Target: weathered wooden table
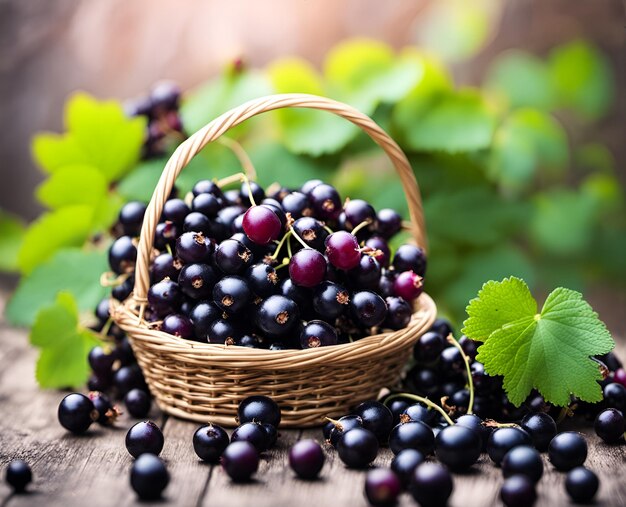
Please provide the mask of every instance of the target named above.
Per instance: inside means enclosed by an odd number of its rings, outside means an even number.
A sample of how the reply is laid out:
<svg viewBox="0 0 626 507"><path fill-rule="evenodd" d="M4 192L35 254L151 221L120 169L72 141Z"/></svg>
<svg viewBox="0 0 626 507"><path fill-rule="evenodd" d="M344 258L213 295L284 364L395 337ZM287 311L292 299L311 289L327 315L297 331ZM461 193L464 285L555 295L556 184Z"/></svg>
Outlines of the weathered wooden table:
<svg viewBox="0 0 626 507"><path fill-rule="evenodd" d="M84 436L72 436L58 424L56 414L58 404L65 393L38 390L34 378L36 351L29 348L25 331L12 329L0 321L0 466L2 470L0 489L0 507L41 506L88 507L136 505L138 501L129 484L129 472L132 460L124 445L126 430L134 421L123 415L114 429L95 426ZM234 485L219 466L211 466L200 462L193 451L191 439L197 425L166 416L154 408L150 416L164 430L165 444L162 454L172 477L161 504L235 507L324 506L368 506L363 494L365 473L345 468L332 449L328 449L326 462L319 481L309 482L296 479L287 464L287 451L293 443L305 437L323 441L321 429L281 431L277 447L264 455L254 483ZM586 464L600 476L601 484L596 505L626 506L626 447L605 446L588 428L582 430L587 434L590 450ZM454 474L455 489L449 505L462 507L500 505L498 495L502 479L500 470L484 455L468 474ZM564 475L555 471L546 460L544 476L538 486L539 499L536 505L553 507L570 504L564 489ZM34 481L25 495L13 495L4 480L4 468L14 458L23 458L32 466ZM387 466L393 454L385 448L374 462L374 466ZM416 505L411 497L406 493L399 502L401 506ZM623 341L619 347L622 357L626 357Z"/></svg>

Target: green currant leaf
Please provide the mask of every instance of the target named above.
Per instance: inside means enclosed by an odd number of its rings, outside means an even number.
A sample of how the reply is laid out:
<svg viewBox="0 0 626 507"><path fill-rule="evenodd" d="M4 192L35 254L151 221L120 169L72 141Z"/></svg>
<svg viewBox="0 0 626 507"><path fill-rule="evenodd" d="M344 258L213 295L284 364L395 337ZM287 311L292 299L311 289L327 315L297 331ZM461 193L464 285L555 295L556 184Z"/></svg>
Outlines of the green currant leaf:
<svg viewBox="0 0 626 507"><path fill-rule="evenodd" d="M357 135L358 128L346 120L324 111L291 108L278 110L274 113L281 136L287 148L296 153L317 156L336 152L341 149ZM307 61L296 59L286 59L274 62L268 69L268 75L276 93L309 93L319 95L326 95L322 80L314 68Z"/></svg>
<svg viewBox="0 0 626 507"><path fill-rule="evenodd" d="M22 273L28 274L38 265L48 259L59 249L64 247L79 246L83 244L90 234L94 212L93 207L85 205L73 205L64 207L54 211L42 214L37 220L30 225L25 234L18 256L18 265Z"/></svg>
<svg viewBox="0 0 626 507"><path fill-rule="evenodd" d="M523 204L514 202L507 202L492 189L484 184L460 189L451 189L443 193L436 193L425 200L424 205L425 216L432 234L443 240L462 245L486 246L495 244L502 239L509 236L510 232L519 228L526 218L525 214L526 208Z"/></svg>
<svg viewBox="0 0 626 507"><path fill-rule="evenodd" d="M478 53L488 41L490 35L499 24L500 10L497 6L497 2L480 0L469 3L462 0L439 0L427 6L416 20L412 29L418 46L436 54L446 61L451 62L466 60Z"/></svg>
<svg viewBox="0 0 626 507"><path fill-rule="evenodd" d="M131 169L138 160L145 135L146 121L144 117L126 118L121 104L114 101L107 101L101 102L84 93L76 93L69 100L66 106L65 117L66 124L69 131L88 158L89 163L98 168L108 182L116 180Z"/></svg>
<svg viewBox="0 0 626 507"><path fill-rule="evenodd" d="M105 251L85 252L77 248L58 250L50 260L38 266L28 275L22 277L17 288L6 305L6 316L9 322L14 325L31 326L38 311L44 306L51 304L59 291L65 291L70 293L75 297L80 311L91 311L107 293L108 289L101 286L99 282L100 275L109 268Z"/></svg>
<svg viewBox="0 0 626 507"><path fill-rule="evenodd" d="M135 200L147 203L150 199L165 166L168 160L164 158L159 158L142 162L137 165L134 170L124 177L115 188L123 198L129 201Z"/></svg>
<svg viewBox="0 0 626 507"><path fill-rule="evenodd" d="M477 360L483 363L489 375L503 375L505 391L510 400L518 407L533 389L537 389L547 401L559 406L566 406L573 395L584 401L595 402L602 400L602 393L598 381L603 379L598 367L591 357L609 352L615 345L606 327L578 292L563 288L557 288L548 296L540 313L536 313L536 303L522 280L511 278L498 282L487 282L479 292L478 298L470 302L467 310L469 315L462 332L473 339L485 340L478 350Z"/></svg>
<svg viewBox="0 0 626 507"><path fill-rule="evenodd" d="M324 71L328 86L339 97L352 104L366 114L371 115L380 102L394 102L404 97L416 84L421 77L423 69L419 61L406 55L396 58L391 47L379 41L364 39L353 39L337 45L327 54L324 66Z"/></svg>
<svg viewBox="0 0 626 507"><path fill-rule="evenodd" d="M36 189L36 196L40 202L52 209L56 209L70 205L92 205L100 201L107 192L107 182L102 174L97 168L87 165L68 165L57 170Z"/></svg>
<svg viewBox="0 0 626 507"><path fill-rule="evenodd" d="M5 212L0 209L0 271L11 272L16 271L18 267L18 254L25 231L25 227L21 220L14 216Z"/></svg>
<svg viewBox="0 0 626 507"><path fill-rule="evenodd" d="M254 71L242 71L238 72L227 69L222 75L193 91L186 97L181 107L180 112L186 131L192 133L200 129L223 113L252 99L272 93L272 89L267 79L262 73ZM229 135L235 137L250 128L250 119L233 130L229 131Z"/></svg>
<svg viewBox="0 0 626 507"><path fill-rule="evenodd" d="M43 133L34 135L31 145L33 157L39 166L46 172L51 174L60 168L69 165L74 165L89 164L89 158L78 143L76 138L70 133L63 134Z"/></svg>
<svg viewBox="0 0 626 507"><path fill-rule="evenodd" d="M277 182L286 187L296 188L309 179L318 178L328 180L332 177L332 170L320 161L303 155L297 156L278 143L271 142L257 144L249 150L249 154L254 164L258 177L258 182L265 187Z"/></svg>
<svg viewBox="0 0 626 507"><path fill-rule="evenodd" d="M548 191L537 193L533 201L534 209L530 219L529 230L531 240L544 251L565 258L576 256L583 256L588 251L594 236L594 230L596 223L597 201L589 194L562 188L555 188Z"/></svg>
<svg viewBox="0 0 626 507"><path fill-rule="evenodd" d="M71 294L62 291L52 304L41 309L38 313L31 332L30 339L31 343L41 349L36 368L36 378L41 388L56 388L79 387L84 384L89 374L89 368L86 358L90 349L99 343L97 335L86 329L80 327L78 321L78 311L76 302Z"/></svg>
<svg viewBox="0 0 626 507"><path fill-rule="evenodd" d="M517 110L510 114L496 132L488 163L490 176L496 180L502 187L512 191L517 191L529 187L539 170L544 178L551 173L558 174L565 169L569 159L569 149L567 137L565 130L551 115L535 109L525 108Z"/></svg>
<svg viewBox="0 0 626 507"><path fill-rule="evenodd" d="M431 249L428 275L426 279L426 289L438 301L442 300L447 311L458 320L462 320L467 302L480 288L486 279L497 279L513 274L531 281L535 279L535 270L525 252L513 244L507 243L487 248L472 249L462 248L454 252L454 257L450 259L451 255L444 253L441 257L441 262L447 263L456 262L456 266L444 266L443 269L455 270L447 281L438 278L439 250Z"/></svg>
<svg viewBox="0 0 626 507"><path fill-rule="evenodd" d="M495 117L483 99L475 90L465 90L453 93L442 93L434 95L430 101L422 107L417 116L412 119L412 124L405 132L406 142L410 148L419 151L443 151L452 153L457 152L481 150L490 146L495 125Z"/></svg>
<svg viewBox="0 0 626 507"><path fill-rule="evenodd" d="M595 47L584 41L574 41L553 50L549 58L549 66L558 106L572 109L585 119L596 119L606 114L613 100L614 92L614 78L610 64L605 56Z"/></svg>
<svg viewBox="0 0 626 507"><path fill-rule="evenodd" d="M498 56L488 71L484 86L486 90L502 97L511 108L526 107L532 107L548 111L552 109L556 100L550 73L547 64L533 55L520 51L512 50Z"/></svg>

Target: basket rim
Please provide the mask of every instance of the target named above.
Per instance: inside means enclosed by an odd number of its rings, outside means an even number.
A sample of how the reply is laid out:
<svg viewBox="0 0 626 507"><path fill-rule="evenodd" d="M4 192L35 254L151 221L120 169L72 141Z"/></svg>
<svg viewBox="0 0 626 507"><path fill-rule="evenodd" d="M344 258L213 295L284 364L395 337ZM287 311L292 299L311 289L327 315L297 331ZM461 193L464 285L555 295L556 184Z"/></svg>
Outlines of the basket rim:
<svg viewBox="0 0 626 507"><path fill-rule="evenodd" d="M283 366L287 363L302 366L326 361L330 358L340 361L347 360L354 361L396 350L408 343L415 340L415 336L429 327L436 318L437 311L435 303L428 294L422 293L416 301L414 306L416 310L413 314L410 322L406 327L396 331L390 331L364 337L354 342L318 348L277 350L257 349L234 345L214 344L188 340L151 328L148 322L140 318L136 309L142 304L134 299L132 295L122 303L112 299L110 311L115 323L127 332L132 342L141 342L141 346L147 346L162 353L183 354L187 357L193 355L200 359L208 359L212 364L231 361L245 363L250 362L249 367L264 369L271 367Z"/></svg>

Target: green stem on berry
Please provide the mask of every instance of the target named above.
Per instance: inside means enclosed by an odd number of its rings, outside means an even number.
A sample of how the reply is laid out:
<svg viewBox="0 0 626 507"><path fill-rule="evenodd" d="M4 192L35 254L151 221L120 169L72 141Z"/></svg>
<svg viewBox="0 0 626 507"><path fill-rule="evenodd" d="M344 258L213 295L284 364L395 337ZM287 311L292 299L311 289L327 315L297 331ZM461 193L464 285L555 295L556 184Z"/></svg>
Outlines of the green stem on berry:
<svg viewBox="0 0 626 507"><path fill-rule="evenodd" d="M168 243L166 243L166 249L169 254L173 257L174 257L174 255L170 244Z"/></svg>
<svg viewBox="0 0 626 507"><path fill-rule="evenodd" d="M372 220L368 218L368 219L365 220L352 229L351 234L356 235L357 232L370 224L371 224Z"/></svg>
<svg viewBox="0 0 626 507"><path fill-rule="evenodd" d="M242 183L246 184L248 192L248 197L252 206L256 206L256 202L255 202L250 184L250 181L247 175L243 174L242 173L241 178Z"/></svg>
<svg viewBox="0 0 626 507"><path fill-rule="evenodd" d="M110 316L100 331L99 334L105 340L111 327L113 323L113 320Z"/></svg>
<svg viewBox="0 0 626 507"><path fill-rule="evenodd" d="M274 268L276 270L278 270L289 265L290 259L291 258L283 258L283 262Z"/></svg>
<svg viewBox="0 0 626 507"><path fill-rule="evenodd" d="M455 424L446 412L440 407L427 398L416 395L409 393L400 393L387 397L383 403L386 407L389 401L391 401L395 399L406 398L425 404L426 406L435 410L439 412L450 425L454 425Z"/></svg>
<svg viewBox="0 0 626 507"><path fill-rule="evenodd" d="M287 249L288 257L291 258L293 256L292 251L291 243L289 240L287 243ZM292 228L291 230L293 230Z"/></svg>
<svg viewBox="0 0 626 507"><path fill-rule="evenodd" d="M505 428L510 427L517 428L521 428L519 424L515 423L501 423L495 420L491 419L484 419L483 421L483 425L487 427L500 428Z"/></svg>
<svg viewBox="0 0 626 507"><path fill-rule="evenodd" d="M310 246L301 238L299 236L291 226L290 229L293 235L300 243L304 248L310 248Z"/></svg>
<svg viewBox="0 0 626 507"><path fill-rule="evenodd" d="M220 179L216 181L216 184L221 188L225 186L229 185L233 183L242 182L242 177L246 177L244 173L237 173Z"/></svg>
<svg viewBox="0 0 626 507"><path fill-rule="evenodd" d="M323 224L323 228L330 234L333 234L334 232L330 227L325 224Z"/></svg>
<svg viewBox="0 0 626 507"><path fill-rule="evenodd" d="M130 275L127 273L123 273L119 275L116 275L112 272L108 271L101 274L99 282L102 287L115 287L120 285L126 281Z"/></svg>
<svg viewBox="0 0 626 507"><path fill-rule="evenodd" d="M452 334L449 334L446 339L451 344L458 349L461 354L464 361L467 373L468 383L468 388L470 396L467 412L467 414L473 414L474 394L474 388L470 365L468 357L461 346L454 338Z"/></svg>
<svg viewBox="0 0 626 507"><path fill-rule="evenodd" d="M220 137L216 141L231 150L240 163L247 177L252 180L256 180L256 171L250 158L239 142L227 137Z"/></svg>
<svg viewBox="0 0 626 507"><path fill-rule="evenodd" d="M292 230L288 230L284 235L278 243L275 251L273 255L272 254L269 259L276 260L280 251L286 240L293 234ZM291 257L291 255L288 256Z"/></svg>

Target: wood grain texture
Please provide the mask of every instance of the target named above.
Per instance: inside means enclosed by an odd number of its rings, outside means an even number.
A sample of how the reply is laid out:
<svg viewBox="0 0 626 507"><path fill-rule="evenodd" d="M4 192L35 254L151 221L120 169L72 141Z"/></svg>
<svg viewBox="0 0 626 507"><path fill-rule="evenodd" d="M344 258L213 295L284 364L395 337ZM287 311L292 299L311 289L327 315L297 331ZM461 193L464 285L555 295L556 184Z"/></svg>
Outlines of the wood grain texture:
<svg viewBox="0 0 626 507"><path fill-rule="evenodd" d="M147 505L151 503L139 503L129 485L129 472L132 461L124 446L125 432L135 421L123 415L115 428L101 428L94 425L87 435L78 437L70 435L59 426L56 417L58 403L65 393L54 391L39 391L34 381L35 351L28 347L25 333L0 324L0 465L3 477L6 464L15 457L25 459L33 468L34 482L26 495L12 495L4 480L0 485L0 507L37 506L84 507ZM217 507L340 506L367 507L363 494L364 472L346 469L333 450L327 447L327 460L318 481L303 481L296 478L288 465L288 449L297 439L308 438L322 441L321 429L281 430L278 447L264 455L255 480L246 484L233 484L220 467L204 464L194 454L190 438L198 425L164 416L154 409L150 417L162 426L165 436L165 446L162 454L172 478L162 501L154 505L171 505ZM589 456L585 464L600 476L601 485L595 506L626 506L626 484L624 480L626 447L603 445L588 427L582 429L589 441ZM484 455L468 474L454 474L455 488L449 505L465 507L499 505L498 494L502 480L500 470ZM571 505L564 490L564 475L554 471L545 456L545 474L538 486L539 499L536 505L553 507ZM374 466L387 466L393 457L389 449L382 449ZM416 504L406 493L398 504L402 507ZM561 428L580 427L570 421ZM622 342L619 347L623 358L625 348Z"/></svg>

